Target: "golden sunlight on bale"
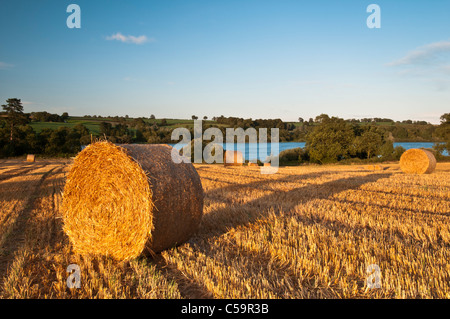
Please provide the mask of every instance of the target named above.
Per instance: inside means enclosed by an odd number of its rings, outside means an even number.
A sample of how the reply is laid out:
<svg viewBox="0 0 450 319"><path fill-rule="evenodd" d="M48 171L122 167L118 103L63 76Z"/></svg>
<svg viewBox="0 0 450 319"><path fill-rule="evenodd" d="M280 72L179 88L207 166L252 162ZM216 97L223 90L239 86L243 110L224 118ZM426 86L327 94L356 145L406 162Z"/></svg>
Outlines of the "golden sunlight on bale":
<svg viewBox="0 0 450 319"><path fill-rule="evenodd" d="M203 212L203 191L199 175L191 163L176 164L172 160L171 153L172 147L165 145L115 145L109 142L104 141L91 144L79 153L70 169L64 189L62 209L64 222L64 230L70 239L75 252L82 254L107 255L119 260L128 260L136 257L144 252L155 253L182 243L189 239L198 228Z"/></svg>
<svg viewBox="0 0 450 319"><path fill-rule="evenodd" d="M251 167L258 167L259 166L258 163L248 162L248 166Z"/></svg>
<svg viewBox="0 0 450 319"><path fill-rule="evenodd" d="M403 153L400 159L400 167L403 172L409 174L428 174L432 173L435 169L436 165L436 161L435 157L432 152L422 149L409 149Z"/></svg>
<svg viewBox="0 0 450 319"><path fill-rule="evenodd" d="M26 161L29 162L35 162L35 155L31 154L30 154L28 155L27 156Z"/></svg>
<svg viewBox="0 0 450 319"><path fill-rule="evenodd" d="M244 162L243 156L242 152L238 151L225 151L224 154L224 166L242 166Z"/></svg>

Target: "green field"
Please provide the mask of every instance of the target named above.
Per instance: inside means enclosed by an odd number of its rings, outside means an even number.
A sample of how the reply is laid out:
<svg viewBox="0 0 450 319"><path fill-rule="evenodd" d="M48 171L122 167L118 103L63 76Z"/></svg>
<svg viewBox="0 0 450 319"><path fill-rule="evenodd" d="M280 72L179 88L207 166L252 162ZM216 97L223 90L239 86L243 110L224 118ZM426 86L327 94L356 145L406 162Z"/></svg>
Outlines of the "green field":
<svg viewBox="0 0 450 319"><path fill-rule="evenodd" d="M114 125L120 123L114 119L108 118L80 117L71 117L65 122L33 122L29 125L39 134L43 129L57 129L61 127L66 127L71 128L79 124L83 125L93 134L100 134L100 122L109 122ZM183 119L166 119L167 125L164 127L173 128L182 127L191 128L194 124L193 120ZM160 125L163 119L154 119L156 120L145 119L144 121L148 123L155 123ZM217 122L208 120L202 122L205 124L213 124ZM129 118L126 122L131 122L135 119ZM222 124L217 126L223 126Z"/></svg>
<svg viewBox="0 0 450 319"><path fill-rule="evenodd" d="M29 125L38 133L39 133L44 129L57 129L61 127L66 127L71 128L77 125L78 124L82 124L93 134L99 134L100 132L100 122L102 121L75 121L69 120L69 121L65 123L59 122L33 122Z"/></svg>

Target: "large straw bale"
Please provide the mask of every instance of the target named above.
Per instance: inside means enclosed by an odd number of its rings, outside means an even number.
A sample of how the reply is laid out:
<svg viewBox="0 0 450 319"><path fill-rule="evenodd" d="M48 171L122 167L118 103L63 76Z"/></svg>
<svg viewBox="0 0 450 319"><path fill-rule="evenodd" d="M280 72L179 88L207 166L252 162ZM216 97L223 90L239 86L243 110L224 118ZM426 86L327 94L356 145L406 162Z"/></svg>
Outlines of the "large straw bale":
<svg viewBox="0 0 450 319"><path fill-rule="evenodd" d="M400 167L403 172L409 174L427 174L432 173L435 169L436 165L436 161L435 157L432 152L422 149L409 149L403 153L400 159Z"/></svg>
<svg viewBox="0 0 450 319"><path fill-rule="evenodd" d="M234 151L228 150L224 152L224 166L242 166L244 162L244 160L243 155L241 151Z"/></svg>
<svg viewBox="0 0 450 319"><path fill-rule="evenodd" d="M189 239L198 228L203 212L203 190L199 176L191 163L173 163L171 155L172 146L164 145L116 145L104 141L91 144L77 155L69 172L64 190L62 207L64 223L64 230L69 237L75 251L81 254L106 255L119 260L128 260L139 256L142 252L155 253L182 243Z"/></svg>

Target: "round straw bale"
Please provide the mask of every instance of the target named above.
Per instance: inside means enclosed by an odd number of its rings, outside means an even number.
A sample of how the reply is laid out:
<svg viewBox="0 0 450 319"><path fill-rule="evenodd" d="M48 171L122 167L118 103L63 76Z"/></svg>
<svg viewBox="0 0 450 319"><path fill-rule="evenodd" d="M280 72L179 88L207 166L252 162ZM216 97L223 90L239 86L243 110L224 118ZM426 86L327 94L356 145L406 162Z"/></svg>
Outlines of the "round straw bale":
<svg viewBox="0 0 450 319"><path fill-rule="evenodd" d="M436 165L436 161L435 157L432 152L422 149L409 149L403 153L400 159L400 167L403 172L409 174L427 174L432 173L435 169Z"/></svg>
<svg viewBox="0 0 450 319"><path fill-rule="evenodd" d="M189 239L198 228L203 212L203 191L199 175L191 163L174 163L171 156L172 147L165 145L115 145L109 142L104 141L91 144L77 155L69 172L64 189L62 209L64 224L64 230L69 237L75 251L81 254L106 255L119 260L127 260L137 257L143 252L156 253L184 242Z"/></svg>
<svg viewBox="0 0 450 319"><path fill-rule="evenodd" d="M243 155L241 151L234 151L228 150L224 152L224 166L242 166L244 162L244 160Z"/></svg>

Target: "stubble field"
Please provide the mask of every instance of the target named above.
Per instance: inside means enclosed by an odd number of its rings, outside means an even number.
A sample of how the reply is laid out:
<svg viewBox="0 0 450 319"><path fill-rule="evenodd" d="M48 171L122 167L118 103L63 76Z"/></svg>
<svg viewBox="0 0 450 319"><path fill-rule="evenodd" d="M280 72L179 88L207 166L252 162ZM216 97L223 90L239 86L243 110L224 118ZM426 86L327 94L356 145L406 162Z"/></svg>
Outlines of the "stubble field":
<svg viewBox="0 0 450 319"><path fill-rule="evenodd" d="M397 164L383 164L383 170L369 171L357 165L282 167L275 175L261 175L257 167L225 167L217 165L195 165L200 175L205 193L204 215L199 231L189 242L150 258L141 257L126 263L120 263L107 258L80 256L73 253L69 240L62 230L60 208L65 177L71 160L39 160L33 164L20 160L0 160L0 298L450 298L450 163L438 163L435 173L428 175L404 175ZM69 275L66 270L70 264L77 264L81 271L81 287L69 289L66 282ZM381 288L369 288L367 267L378 264Z"/></svg>

